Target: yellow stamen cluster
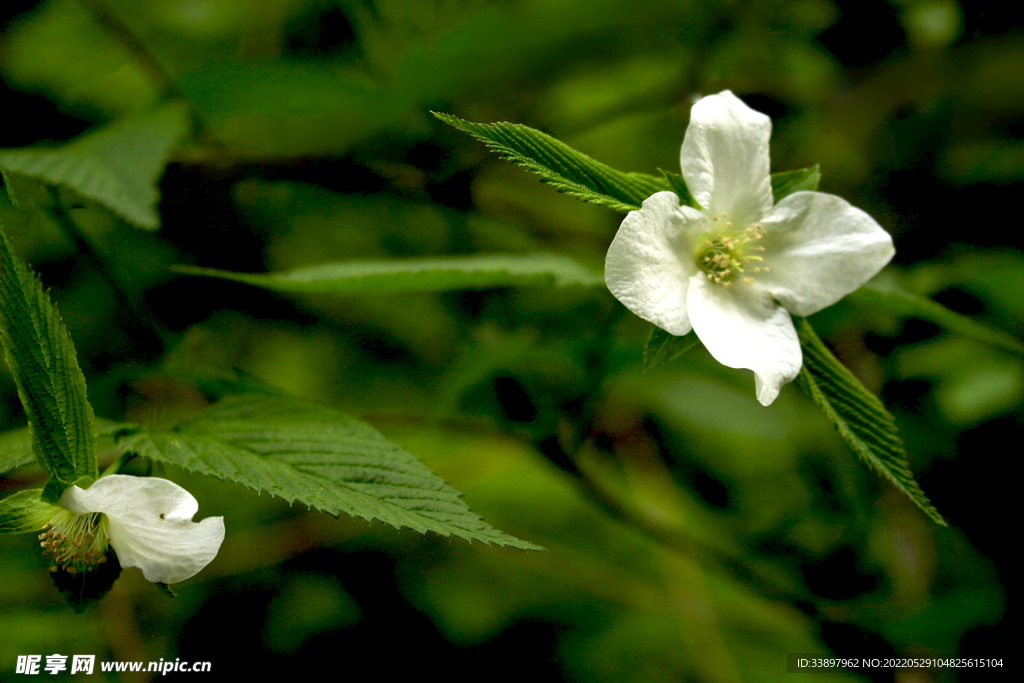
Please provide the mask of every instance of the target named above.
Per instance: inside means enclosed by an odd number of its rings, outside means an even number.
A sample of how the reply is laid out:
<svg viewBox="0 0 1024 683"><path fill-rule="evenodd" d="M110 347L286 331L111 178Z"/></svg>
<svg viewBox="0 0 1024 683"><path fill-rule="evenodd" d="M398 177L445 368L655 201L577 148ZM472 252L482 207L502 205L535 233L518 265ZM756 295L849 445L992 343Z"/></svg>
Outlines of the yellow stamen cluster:
<svg viewBox="0 0 1024 683"><path fill-rule="evenodd" d="M62 510L44 528L39 537L44 554L52 557L56 567L63 567L69 574L81 571L91 571L106 560L105 556L109 540L106 535L107 519L99 513L80 515Z"/></svg>
<svg viewBox="0 0 1024 683"><path fill-rule="evenodd" d="M739 233L733 231L733 222L724 221L725 228L719 235L706 239L697 258L697 266L706 273L708 280L729 287L740 274L745 272L744 267L752 261L763 261L762 257L748 254L752 251L765 251L763 246L750 247L748 244L762 239L766 232L760 223ZM748 285L752 285L755 279L749 276L742 279ZM753 269L756 274L762 272L761 266ZM721 219L727 219L727 214L721 213ZM720 217L716 216L712 220L717 223ZM763 271L768 272L770 268L764 267Z"/></svg>

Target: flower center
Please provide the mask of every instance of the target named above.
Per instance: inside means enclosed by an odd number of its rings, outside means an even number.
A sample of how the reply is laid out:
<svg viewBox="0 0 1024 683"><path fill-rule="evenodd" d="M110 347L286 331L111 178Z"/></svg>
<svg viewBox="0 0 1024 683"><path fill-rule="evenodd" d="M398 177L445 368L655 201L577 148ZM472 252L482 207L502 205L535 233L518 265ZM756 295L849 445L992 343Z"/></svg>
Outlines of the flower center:
<svg viewBox="0 0 1024 683"><path fill-rule="evenodd" d="M763 258L750 252L764 252L764 247L750 245L762 239L766 232L760 223L741 231L734 230L733 222L725 221L727 214L722 212L721 219L724 223L724 230L715 236L709 235L705 240L697 256L697 265L707 276L708 280L724 286L731 286L734 281L744 275L743 280L748 285L752 285L755 279L746 268L752 262L762 262ZM750 270L754 273L769 272L769 267L756 266ZM715 216L711 219L715 222L721 222L719 217Z"/></svg>
<svg viewBox="0 0 1024 683"><path fill-rule="evenodd" d="M39 536L44 554L52 557L56 565L62 567L69 573L75 573L79 571L91 571L106 560L105 555L109 540L106 533L107 525L107 518L99 512L81 515L66 511L61 511L51 519Z"/></svg>

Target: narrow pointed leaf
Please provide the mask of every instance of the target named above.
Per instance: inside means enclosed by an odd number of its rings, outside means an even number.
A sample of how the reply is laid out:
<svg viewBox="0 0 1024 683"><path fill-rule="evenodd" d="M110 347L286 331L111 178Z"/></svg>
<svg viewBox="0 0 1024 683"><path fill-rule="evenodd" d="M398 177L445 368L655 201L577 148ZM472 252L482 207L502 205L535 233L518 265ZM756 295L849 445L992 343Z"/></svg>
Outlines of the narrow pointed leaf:
<svg viewBox="0 0 1024 683"><path fill-rule="evenodd" d="M681 336L673 335L653 324L645 347L644 360L644 371L646 372L660 365L676 359L700 343L696 333L691 330L688 334Z"/></svg>
<svg viewBox="0 0 1024 683"><path fill-rule="evenodd" d="M8 365L15 380L21 400L28 417L34 452L40 463L61 490L83 476L95 478L98 474L95 452L95 427L92 409L87 399L85 379L78 365L75 349L69 334L39 281L15 253L5 234L0 228L0 336Z"/></svg>
<svg viewBox="0 0 1024 683"><path fill-rule="evenodd" d="M892 416L875 396L870 393L832 354L818 337L806 319L794 317L794 321L801 343L804 363L796 382L820 407L850 448L865 462L890 481L936 523L945 526L946 522L921 490L910 469L907 454Z"/></svg>
<svg viewBox="0 0 1024 683"><path fill-rule="evenodd" d="M890 279L877 277L846 297L856 305L878 309L900 316L916 317L936 324L958 334L1003 348L1018 354L1024 353L1024 343L1007 333L984 325L966 316L955 312L928 298L907 291Z"/></svg>
<svg viewBox="0 0 1024 683"><path fill-rule="evenodd" d="M156 208L159 197L157 183L165 168L171 151L189 129L188 109L182 104L171 104L143 115L118 121L57 148L28 148L0 150L0 166L6 174L17 173L44 181L50 184L67 186L83 196L97 201L135 225L153 229L160 226Z"/></svg>
<svg viewBox="0 0 1024 683"><path fill-rule="evenodd" d="M19 203L18 193L15 191L14 184L13 175L9 173L6 169L0 166L0 180L2 180L8 198L13 206L17 207Z"/></svg>
<svg viewBox="0 0 1024 683"><path fill-rule="evenodd" d="M121 434L118 445L139 455L226 480L294 502L298 502L336 516L344 513L371 521L376 519L393 526L523 549L539 549L487 525L462 502L460 494L410 454L391 443L365 423L329 408L295 399L255 394L227 397L192 420L171 431Z"/></svg>
<svg viewBox="0 0 1024 683"><path fill-rule="evenodd" d="M798 191L817 191L820 179L820 172L819 165L806 168L772 174L771 180L773 195L773 201L777 203L786 196Z"/></svg>
<svg viewBox="0 0 1024 683"><path fill-rule="evenodd" d="M173 270L183 274L227 279L277 291L300 293L314 293L348 295L478 289L514 286L603 286L603 276L591 272L576 262L566 257L548 254L526 256L482 256L427 259L330 263L306 267L284 272L260 274L234 272L177 265Z"/></svg>
<svg viewBox="0 0 1024 683"><path fill-rule="evenodd" d="M435 112L434 116L482 141L504 158L539 175L542 181L550 184L558 190L582 200L625 212L639 209L643 201L656 192L672 189L666 180L643 174L620 172L599 162L544 133L523 125L504 122L489 124L472 123L447 114Z"/></svg>

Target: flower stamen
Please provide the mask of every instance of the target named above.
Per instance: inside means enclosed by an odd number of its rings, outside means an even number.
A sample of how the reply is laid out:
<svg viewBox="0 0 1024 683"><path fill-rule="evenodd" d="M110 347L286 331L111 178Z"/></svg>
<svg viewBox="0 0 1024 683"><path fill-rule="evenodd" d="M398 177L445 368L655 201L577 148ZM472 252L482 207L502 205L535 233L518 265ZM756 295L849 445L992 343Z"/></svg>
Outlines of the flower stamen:
<svg viewBox="0 0 1024 683"><path fill-rule="evenodd" d="M91 571L104 562L109 540L106 533L107 523L106 517L100 513L78 514L67 511L60 511L45 527L39 537L44 554L52 557L55 565L64 568L69 574Z"/></svg>
<svg viewBox="0 0 1024 683"><path fill-rule="evenodd" d="M741 234L721 234L709 239L704 239L704 247L697 256L697 264L707 275L709 280L728 286L739 274L744 273L744 267L752 261L763 261L763 257L746 254L746 246L750 241L762 239L766 231L760 223L755 226L746 228ZM754 278L748 276L743 280L749 285L753 284ZM757 251L764 251L764 247L751 247ZM756 267L753 272L760 273L762 268ZM728 221L725 226L729 228L734 225ZM716 215L712 220L718 220ZM722 217L727 216L723 212Z"/></svg>

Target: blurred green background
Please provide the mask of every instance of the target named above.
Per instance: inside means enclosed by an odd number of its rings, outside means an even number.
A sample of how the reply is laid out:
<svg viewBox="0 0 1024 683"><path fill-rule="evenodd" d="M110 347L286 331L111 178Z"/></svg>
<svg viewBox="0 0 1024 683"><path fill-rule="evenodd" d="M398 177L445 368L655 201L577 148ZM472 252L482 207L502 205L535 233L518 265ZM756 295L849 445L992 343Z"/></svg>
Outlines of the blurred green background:
<svg viewBox="0 0 1024 683"><path fill-rule="evenodd" d="M214 674L403 678L434 672L457 681L503 676L534 681L770 681L786 679L786 652L852 656L1010 656L1005 621L1012 479L1006 459L1020 450L1022 359L915 319L899 319L842 302L813 318L818 334L896 416L921 485L951 525L940 529L854 458L807 398L790 386L768 410L755 401L751 376L716 365L702 349L644 375L640 358L648 327L603 291L506 289L432 295L348 298L278 296L239 284L173 275L165 267L176 262L256 273L336 260L470 253L563 253L598 271L621 215L558 194L430 115L432 109L476 121L513 121L536 127L623 171L678 170L679 148L694 98L729 88L773 118L773 171L822 164L822 188L868 211L892 234L898 251L891 270L907 287L1019 338L1024 330L1024 258L1010 202L1024 179L1024 42L1010 5L939 0L792 1L578 0L12 0L3 4L0 62L5 117L0 148L52 143L173 98L194 106L195 134L177 151L161 183L161 229L146 233L95 207L75 215L104 258L101 268L51 223L21 220L8 202L0 217L22 255L37 269L72 331L98 416L169 422L202 404L189 373L236 368L268 384L360 415L448 480L489 523L549 550L522 553L329 517L170 468L158 472L187 486L200 499L200 515L224 515L229 535L217 559L169 600L129 569L102 603L82 616L72 614L52 586L34 536L0 536L0 679L12 678L17 654L93 653L99 660L209 660ZM12 379L3 370L0 420L12 429L25 423ZM898 673L900 681L993 680L987 671ZM808 674L800 680L894 680L891 670ZM31 466L0 478L0 495L42 481ZM108 283L120 282L135 310Z"/></svg>

